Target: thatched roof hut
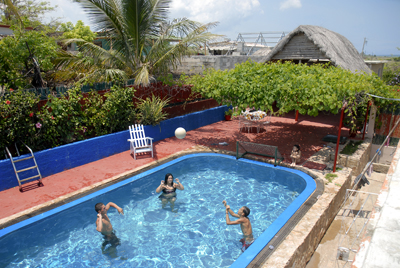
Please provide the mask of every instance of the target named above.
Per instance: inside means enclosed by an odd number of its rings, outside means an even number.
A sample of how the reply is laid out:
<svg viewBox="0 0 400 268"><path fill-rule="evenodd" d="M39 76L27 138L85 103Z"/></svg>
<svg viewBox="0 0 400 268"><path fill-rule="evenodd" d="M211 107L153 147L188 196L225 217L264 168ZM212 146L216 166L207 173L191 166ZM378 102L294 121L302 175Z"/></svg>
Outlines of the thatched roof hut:
<svg viewBox="0 0 400 268"><path fill-rule="evenodd" d="M267 56L266 58L266 62L280 60L285 61L289 60L298 63L306 63L329 62L335 66L339 66L344 69L347 69L353 72L363 71L371 75L371 71L365 63L363 59L351 42L343 36L335 32L329 30L322 27L309 25L300 25L281 40Z"/></svg>

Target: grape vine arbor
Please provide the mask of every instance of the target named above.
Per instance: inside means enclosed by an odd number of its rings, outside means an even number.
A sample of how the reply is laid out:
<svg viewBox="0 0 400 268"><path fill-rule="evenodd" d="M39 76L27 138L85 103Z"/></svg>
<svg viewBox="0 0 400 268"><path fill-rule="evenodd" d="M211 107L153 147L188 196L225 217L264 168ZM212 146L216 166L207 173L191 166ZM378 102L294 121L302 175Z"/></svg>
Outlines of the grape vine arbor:
<svg viewBox="0 0 400 268"><path fill-rule="evenodd" d="M397 97L398 92L391 86L386 85L378 76L361 73L354 73L334 66L320 65L293 64L289 62L283 63L279 62L266 64L249 61L238 65L232 70L221 70L207 69L203 75L184 76L183 80L187 83L193 85L193 90L201 93L204 97L213 98L218 102L229 106L238 107L239 111L251 107L273 112L274 103L278 109L274 114L283 114L294 110L303 115L318 116L319 112L325 111L335 114L342 110L343 102L348 103L342 111L346 116L346 120L348 128L356 128L358 118L364 118L368 103L372 99L367 93L392 98ZM375 99L375 105L382 107L389 105L391 101L384 99Z"/></svg>

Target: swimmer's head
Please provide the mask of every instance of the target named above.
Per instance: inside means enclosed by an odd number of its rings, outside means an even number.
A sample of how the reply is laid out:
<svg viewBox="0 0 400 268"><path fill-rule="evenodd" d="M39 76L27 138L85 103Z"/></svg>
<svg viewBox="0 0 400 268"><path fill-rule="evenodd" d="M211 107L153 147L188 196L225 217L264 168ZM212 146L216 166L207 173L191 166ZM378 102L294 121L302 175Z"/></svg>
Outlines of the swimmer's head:
<svg viewBox="0 0 400 268"><path fill-rule="evenodd" d="M242 208L243 216L246 217L250 214L250 209L248 207L244 206Z"/></svg>
<svg viewBox="0 0 400 268"><path fill-rule="evenodd" d="M98 214L102 209L102 207L105 205L102 203L98 203L95 205L95 209Z"/></svg>
<svg viewBox="0 0 400 268"><path fill-rule="evenodd" d="M171 176L172 180L171 180L170 184L173 184L173 175L171 173L167 173L165 176L165 180L164 181L166 185L169 185L168 180Z"/></svg>

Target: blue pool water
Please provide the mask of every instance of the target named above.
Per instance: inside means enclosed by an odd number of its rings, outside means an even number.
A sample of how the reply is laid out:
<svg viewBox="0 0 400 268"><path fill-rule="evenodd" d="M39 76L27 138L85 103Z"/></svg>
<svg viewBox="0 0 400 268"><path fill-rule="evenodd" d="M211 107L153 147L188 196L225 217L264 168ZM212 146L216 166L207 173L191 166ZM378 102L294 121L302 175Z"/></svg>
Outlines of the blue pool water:
<svg viewBox="0 0 400 268"><path fill-rule="evenodd" d="M315 182L311 177L298 171L243 159L237 160L230 156L211 154L196 154L182 157L80 199L7 228L0 230L0 267L163 267L245 267L272 238L315 189ZM124 209L125 215L119 215L115 208L110 208L108 214L121 244L115 252L109 247L103 255L101 250L102 236L97 232L95 223L97 216L93 206L99 202L107 203L112 201ZM235 212L244 205L249 207L251 211L249 218L252 224L254 237L258 240L242 255L239 240L242 236L239 225L226 225L223 199L227 202ZM155 190L166 173L172 173L185 187L184 191L177 190L176 212L172 212L168 204L163 210L160 200Z"/></svg>

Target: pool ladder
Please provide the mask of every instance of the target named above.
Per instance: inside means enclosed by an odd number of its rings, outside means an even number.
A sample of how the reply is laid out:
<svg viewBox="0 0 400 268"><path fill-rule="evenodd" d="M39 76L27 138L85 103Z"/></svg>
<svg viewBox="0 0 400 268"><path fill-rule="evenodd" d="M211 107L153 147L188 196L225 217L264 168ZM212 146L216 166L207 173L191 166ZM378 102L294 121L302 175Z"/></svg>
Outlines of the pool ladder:
<svg viewBox="0 0 400 268"><path fill-rule="evenodd" d="M19 187L19 191L23 193L23 190L21 182L34 179L34 178L38 178L38 186L40 187L44 186L42 182L42 177L35 158L33 152L27 145L23 143L25 146L30 152L30 156L23 158L15 160L13 158L7 146L6 149L7 153L10 158L12 164L18 181ZM34 165L32 166L26 167L22 169L17 170L15 163L28 160L30 159L34 159L33 160ZM21 179L20 178L19 173L34 169L36 169L38 174L27 178ZM16 151L18 156L20 156L20 154L16 144L15 145ZM7 159L7 154L6 157Z"/></svg>

